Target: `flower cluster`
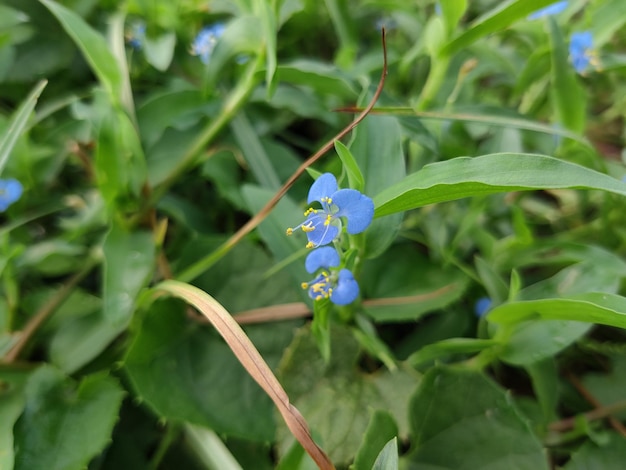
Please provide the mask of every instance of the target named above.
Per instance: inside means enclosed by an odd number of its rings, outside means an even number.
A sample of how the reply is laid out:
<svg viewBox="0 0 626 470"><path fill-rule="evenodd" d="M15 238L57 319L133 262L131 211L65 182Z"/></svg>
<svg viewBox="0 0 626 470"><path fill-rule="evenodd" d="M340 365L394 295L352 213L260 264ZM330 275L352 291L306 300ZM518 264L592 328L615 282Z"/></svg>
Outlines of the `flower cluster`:
<svg viewBox="0 0 626 470"><path fill-rule="evenodd" d="M591 31L585 31L583 32L576 32L571 35L569 50L570 58L576 71L581 74L587 69L590 64L594 65L596 61L595 53L593 49L593 39Z"/></svg>
<svg viewBox="0 0 626 470"><path fill-rule="evenodd" d="M347 305L353 302L359 296L359 287L350 270L344 268L337 271L331 271L330 268L336 268L340 266L340 256L336 249L329 246L314 249L307 257L305 261L305 267L308 273L320 272L313 280L302 284L302 289L308 289L309 296L315 300L320 300L329 298L334 303L338 305Z"/></svg>
<svg viewBox="0 0 626 470"><path fill-rule="evenodd" d="M208 64L210 58L219 38L221 37L225 30L225 25L221 23L218 23L211 26L204 27L197 35L191 46L191 54L199 57L203 64Z"/></svg>
<svg viewBox="0 0 626 470"><path fill-rule="evenodd" d="M143 46L146 38L146 26L145 22L141 21L136 21L131 24L126 37L128 43L130 47L136 50L140 50Z"/></svg>
<svg viewBox="0 0 626 470"><path fill-rule="evenodd" d="M8 179L4 180L0 179L0 212L4 212L11 204L17 201L22 196L23 188L20 182L14 179Z"/></svg>
<svg viewBox="0 0 626 470"><path fill-rule="evenodd" d="M359 295L358 283L349 269L341 268L341 256L333 246L325 246L337 240L343 232L344 220L347 234L357 234L362 232L371 224L374 213L374 205L372 199L353 189L339 189L335 176L330 173L324 173L310 187L307 203L320 202L320 209L310 208L304 213L306 220L296 227L287 229L287 235L291 235L295 230L300 229L308 236L307 248L316 248L306 257L305 266L308 273L318 273L314 279L301 285L304 289L308 289L309 295L314 300L329 299L337 305L346 305L354 301Z"/></svg>

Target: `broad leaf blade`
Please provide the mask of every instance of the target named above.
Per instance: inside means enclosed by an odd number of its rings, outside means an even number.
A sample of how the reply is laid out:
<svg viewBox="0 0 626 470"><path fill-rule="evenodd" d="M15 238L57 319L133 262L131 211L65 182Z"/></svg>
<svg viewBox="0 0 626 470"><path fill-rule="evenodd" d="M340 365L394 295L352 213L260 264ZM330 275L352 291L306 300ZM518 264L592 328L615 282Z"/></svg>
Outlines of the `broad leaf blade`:
<svg viewBox="0 0 626 470"><path fill-rule="evenodd" d="M115 423L124 393L116 381L104 374L91 375L84 378L78 387L54 368L46 366L36 371L29 380L26 387L26 407L15 428L15 470L77 470L86 468L89 461L103 450L108 443Z"/></svg>
<svg viewBox="0 0 626 470"><path fill-rule="evenodd" d="M626 329L626 298L618 295L605 293L589 293L567 298L537 300L507 303L494 308L486 318L491 322L502 324L512 324L531 319L560 320L568 320L601 324Z"/></svg>
<svg viewBox="0 0 626 470"><path fill-rule="evenodd" d="M467 197L513 191L572 188L577 189L598 189L626 196L626 184L609 176L587 168L551 157L531 154L500 153L474 157L461 157L450 160L427 165L419 171L408 176L398 183L374 196L374 202L376 207L375 218L424 206L430 204L450 201Z"/></svg>
<svg viewBox="0 0 626 470"><path fill-rule="evenodd" d="M415 449L407 459L417 468L433 468L466 470L493 468L513 468L521 470L547 470L548 466L542 446L525 419L521 416L506 392L480 372L446 367L435 367L427 372L411 402L410 418L415 441Z"/></svg>

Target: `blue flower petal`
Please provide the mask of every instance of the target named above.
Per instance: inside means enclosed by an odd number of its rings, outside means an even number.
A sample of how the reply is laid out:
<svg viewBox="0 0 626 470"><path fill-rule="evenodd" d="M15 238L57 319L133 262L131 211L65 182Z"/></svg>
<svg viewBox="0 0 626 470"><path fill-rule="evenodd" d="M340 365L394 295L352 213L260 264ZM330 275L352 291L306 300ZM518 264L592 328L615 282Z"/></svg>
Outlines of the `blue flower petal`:
<svg viewBox="0 0 626 470"><path fill-rule="evenodd" d="M337 283L336 287L331 291L330 300L337 305L347 305L353 302L359 296L359 287L357 282L354 278L352 272L347 269L343 269L339 271Z"/></svg>
<svg viewBox="0 0 626 470"><path fill-rule="evenodd" d="M309 204L315 201L323 202L322 200L333 195L337 191L338 187L336 177L331 173L324 173L313 183L309 191L307 202Z"/></svg>
<svg viewBox="0 0 626 470"><path fill-rule="evenodd" d="M575 70L579 73L583 73L591 61L591 50L593 46L593 37L590 31L585 31L583 32L577 32L572 34L571 36L569 48L570 57Z"/></svg>
<svg viewBox="0 0 626 470"><path fill-rule="evenodd" d="M340 209L334 216L341 217L346 217L347 221L346 229L349 234L357 234L362 232L371 224L374 213L374 204L372 199L360 193L359 191L351 189L343 189L336 192L333 196L333 203Z"/></svg>
<svg viewBox="0 0 626 470"><path fill-rule="evenodd" d="M567 8L568 4L567 0L561 1L550 5L546 7L536 11L528 16L529 20L539 19L540 18L557 14L563 11Z"/></svg>
<svg viewBox="0 0 626 470"><path fill-rule="evenodd" d="M191 54L199 56L201 60L204 64L208 64L210 58L219 38L221 37L225 30L225 24L218 23L214 25L205 27L198 33L191 46Z"/></svg>
<svg viewBox="0 0 626 470"><path fill-rule="evenodd" d="M321 210L316 213L313 213L308 216L307 219L303 225L303 229L307 236L308 240L311 244L311 246L316 247L329 244L339 235L339 228L332 224L326 225L327 218L327 214ZM312 228L305 229L308 224Z"/></svg>
<svg viewBox="0 0 626 470"><path fill-rule="evenodd" d="M491 307L492 305L492 301L490 298L486 297L482 297L477 300L474 307L475 313L478 317L481 317L485 315Z"/></svg>
<svg viewBox="0 0 626 470"><path fill-rule="evenodd" d="M23 188L20 182L14 179L9 179L7 180L0 180L0 212L4 212L11 204L15 202L22 196Z"/></svg>
<svg viewBox="0 0 626 470"><path fill-rule="evenodd" d="M340 257L335 248L328 246L324 247L318 248L309 253L305 261L305 267L308 273L315 273L318 269L323 268L337 267L340 263Z"/></svg>

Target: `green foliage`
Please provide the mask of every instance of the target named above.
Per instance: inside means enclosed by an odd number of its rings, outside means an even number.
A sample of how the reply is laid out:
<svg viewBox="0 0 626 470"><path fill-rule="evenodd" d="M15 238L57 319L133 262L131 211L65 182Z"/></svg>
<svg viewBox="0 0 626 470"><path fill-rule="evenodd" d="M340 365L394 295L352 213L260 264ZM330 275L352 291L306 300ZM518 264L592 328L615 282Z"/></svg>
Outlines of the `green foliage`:
<svg viewBox="0 0 626 470"><path fill-rule="evenodd" d="M529 15L556 2L552 0L406 2L385 0L98 1L6 0L0 6L0 469L210 468L311 469L622 469L626 374L626 151L623 122L626 81L626 9L624 0L568 1L564 10L537 18ZM330 266L310 266L321 253L307 248L312 229L338 234L326 246ZM344 191L313 197L307 197L313 181L330 172ZM369 104L384 69L386 82L371 113L347 132L350 120ZM572 35L589 30L593 43L572 51ZM344 288L350 290L352 303L333 302ZM379 27L385 26L386 68Z"/></svg>

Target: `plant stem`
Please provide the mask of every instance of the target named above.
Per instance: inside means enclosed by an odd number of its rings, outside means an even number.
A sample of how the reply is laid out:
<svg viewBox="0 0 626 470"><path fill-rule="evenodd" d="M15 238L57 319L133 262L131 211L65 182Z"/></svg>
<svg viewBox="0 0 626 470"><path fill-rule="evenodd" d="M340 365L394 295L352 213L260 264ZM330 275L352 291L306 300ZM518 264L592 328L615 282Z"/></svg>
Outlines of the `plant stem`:
<svg viewBox="0 0 626 470"><path fill-rule="evenodd" d="M261 210L213 252L190 266L174 277L178 280L184 282L190 282L212 266L225 255L240 241L263 221L289 189L306 169L323 156L326 152L334 147L334 142L344 137L360 123L369 113L375 104L383 89L387 72L387 60L385 34L384 28L382 32L383 52L383 70L376 90L372 99L368 105L352 122L305 161L298 168Z"/></svg>
<svg viewBox="0 0 626 470"><path fill-rule="evenodd" d="M45 304L39 310L30 320L22 331L18 340L1 360L5 363L12 363L17 359L30 339L37 330L48 318L69 296L73 291L76 286L91 270L97 263L95 259L91 259L83 269L70 278L68 282Z"/></svg>

